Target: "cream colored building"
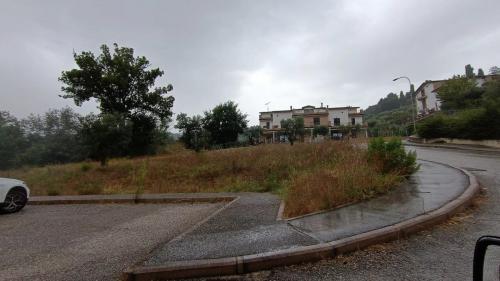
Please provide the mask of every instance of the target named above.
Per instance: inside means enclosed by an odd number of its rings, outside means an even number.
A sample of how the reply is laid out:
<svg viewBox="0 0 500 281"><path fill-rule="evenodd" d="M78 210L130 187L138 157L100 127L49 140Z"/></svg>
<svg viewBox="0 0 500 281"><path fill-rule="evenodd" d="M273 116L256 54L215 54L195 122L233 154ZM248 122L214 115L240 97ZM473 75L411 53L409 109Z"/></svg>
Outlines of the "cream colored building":
<svg viewBox="0 0 500 281"><path fill-rule="evenodd" d="M363 123L363 113L359 111L359 107L345 106L347 107L324 107L322 103L321 106L317 107L310 105L297 109L291 107L287 110L281 110L260 112L259 117L260 126L263 130L264 142L282 142L286 140L281 127L281 121L295 117L302 117L304 120L304 126L306 130L306 134L305 141L312 141L313 137L312 133L315 126L324 126L328 128L329 132L327 137L332 138L340 138L345 137L345 127L360 128L362 129L361 135L366 135L366 129ZM343 127L344 132L341 131Z"/></svg>

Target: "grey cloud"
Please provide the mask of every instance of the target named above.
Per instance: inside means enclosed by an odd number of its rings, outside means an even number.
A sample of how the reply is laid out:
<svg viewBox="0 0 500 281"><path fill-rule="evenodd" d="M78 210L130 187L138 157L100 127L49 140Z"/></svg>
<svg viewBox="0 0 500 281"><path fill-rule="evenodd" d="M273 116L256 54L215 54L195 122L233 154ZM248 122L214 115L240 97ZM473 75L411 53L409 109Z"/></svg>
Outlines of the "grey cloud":
<svg viewBox="0 0 500 281"><path fill-rule="evenodd" d="M249 116L252 123L257 123L258 111L265 110L264 103L270 101L272 110L323 102L332 106L351 105L368 106L391 91L407 90L408 85L390 81L396 75L409 75L416 85L427 79L442 79L463 71L463 66L468 63L486 70L490 66L500 64L500 55L497 51L500 41L500 19L497 15L500 5L496 0L472 1L397 1L393 0L375 1L157 1L3 1L0 10L0 36L2 40L0 58L0 109L7 110L19 116L46 111L49 107L56 108L72 104L58 97L60 85L57 79L61 71L73 67L72 51L97 50L100 45L116 42L121 45L133 47L138 55L146 55L152 64L165 70L166 74L158 83L173 83L176 100L173 111L196 114L228 99L235 100ZM78 109L82 112L96 111L94 103Z"/></svg>

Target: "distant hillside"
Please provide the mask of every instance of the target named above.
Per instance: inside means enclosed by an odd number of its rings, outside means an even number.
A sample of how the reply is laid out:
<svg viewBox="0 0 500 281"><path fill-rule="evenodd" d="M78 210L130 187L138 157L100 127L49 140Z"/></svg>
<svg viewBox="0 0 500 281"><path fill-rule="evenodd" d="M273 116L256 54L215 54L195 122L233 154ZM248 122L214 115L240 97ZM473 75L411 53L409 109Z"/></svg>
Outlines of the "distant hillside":
<svg viewBox="0 0 500 281"><path fill-rule="evenodd" d="M385 98L381 98L377 104L368 107L364 112L365 116L365 120L368 124L369 128L369 132L371 136L381 136L404 135L411 133L411 126L409 126L411 119L411 109L412 111L410 93L403 94L401 91L400 94L389 93Z"/></svg>

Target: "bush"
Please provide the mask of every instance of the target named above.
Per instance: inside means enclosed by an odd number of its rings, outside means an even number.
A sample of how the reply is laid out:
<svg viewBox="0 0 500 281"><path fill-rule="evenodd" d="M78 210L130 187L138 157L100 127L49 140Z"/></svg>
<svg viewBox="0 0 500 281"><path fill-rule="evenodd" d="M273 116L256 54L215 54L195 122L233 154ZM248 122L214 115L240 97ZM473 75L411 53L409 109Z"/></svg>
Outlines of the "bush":
<svg viewBox="0 0 500 281"><path fill-rule="evenodd" d="M382 172L386 174L392 172L396 172L401 175L409 175L418 169L416 162L416 152L406 152L402 144L401 139L397 138L393 138L387 142L382 138L373 138L368 145L368 156L369 160L377 163L381 166Z"/></svg>
<svg viewBox="0 0 500 281"><path fill-rule="evenodd" d="M500 138L500 115L498 111L481 108L474 108L460 111L452 115L447 115L440 113L423 120L418 124L417 131L419 136L423 138L448 138L471 139L496 139Z"/></svg>

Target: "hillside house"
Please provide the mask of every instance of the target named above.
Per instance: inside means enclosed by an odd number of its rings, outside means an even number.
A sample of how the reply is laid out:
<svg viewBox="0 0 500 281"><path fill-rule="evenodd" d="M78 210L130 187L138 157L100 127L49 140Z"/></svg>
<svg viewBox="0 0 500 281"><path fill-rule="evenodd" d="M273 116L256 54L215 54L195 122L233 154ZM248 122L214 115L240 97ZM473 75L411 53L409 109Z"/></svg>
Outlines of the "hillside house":
<svg viewBox="0 0 500 281"><path fill-rule="evenodd" d="M438 89L448 80L427 80L421 84L418 88L415 93L417 113L417 118L422 118L437 111L441 110L441 102L438 96ZM485 82L490 81L493 79L499 79L500 75L486 75L483 77L474 77L477 86L482 86Z"/></svg>

